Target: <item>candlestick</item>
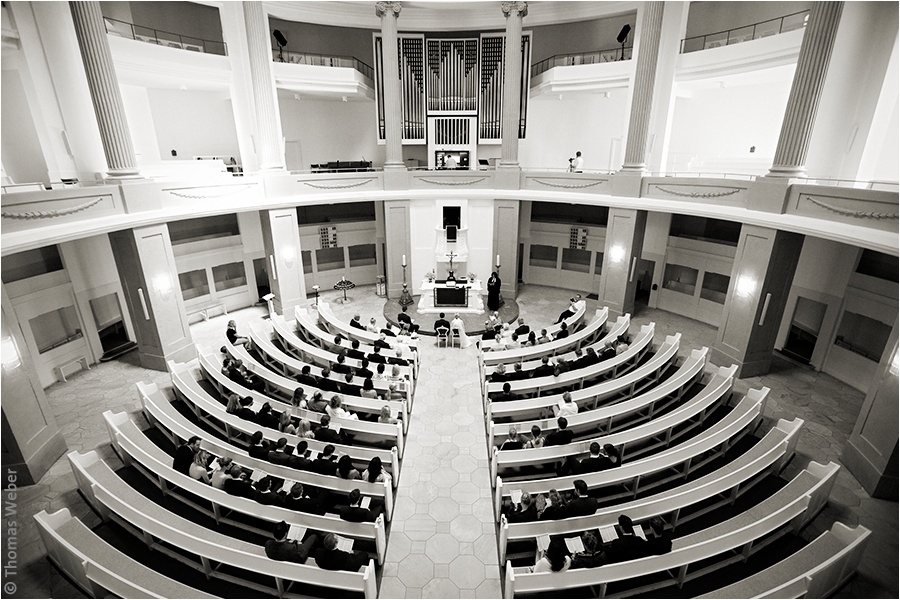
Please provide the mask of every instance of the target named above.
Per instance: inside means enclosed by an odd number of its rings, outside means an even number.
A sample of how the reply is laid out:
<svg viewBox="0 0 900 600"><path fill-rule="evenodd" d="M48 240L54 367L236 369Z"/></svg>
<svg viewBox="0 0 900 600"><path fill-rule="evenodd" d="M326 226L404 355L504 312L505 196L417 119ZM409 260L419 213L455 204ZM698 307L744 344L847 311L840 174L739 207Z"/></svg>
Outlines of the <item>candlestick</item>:
<svg viewBox="0 0 900 600"><path fill-rule="evenodd" d="M500 259L500 255L498 254L497 253L496 260L496 265L500 265L501 263Z"/></svg>
<svg viewBox="0 0 900 600"><path fill-rule="evenodd" d="M405 267L407 266L407 259L405 254L403 255L402 256L402 266Z"/></svg>

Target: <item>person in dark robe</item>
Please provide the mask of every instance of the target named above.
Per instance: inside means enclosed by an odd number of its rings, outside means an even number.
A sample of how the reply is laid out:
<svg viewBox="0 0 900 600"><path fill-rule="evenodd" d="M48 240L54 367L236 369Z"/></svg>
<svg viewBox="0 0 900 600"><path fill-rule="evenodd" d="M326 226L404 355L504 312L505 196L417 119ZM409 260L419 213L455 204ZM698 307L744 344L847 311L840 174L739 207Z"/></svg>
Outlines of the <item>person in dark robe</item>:
<svg viewBox="0 0 900 600"><path fill-rule="evenodd" d="M500 298L501 280L496 272L492 272L487 284L488 297L487 302L489 310L499 310L500 306Z"/></svg>

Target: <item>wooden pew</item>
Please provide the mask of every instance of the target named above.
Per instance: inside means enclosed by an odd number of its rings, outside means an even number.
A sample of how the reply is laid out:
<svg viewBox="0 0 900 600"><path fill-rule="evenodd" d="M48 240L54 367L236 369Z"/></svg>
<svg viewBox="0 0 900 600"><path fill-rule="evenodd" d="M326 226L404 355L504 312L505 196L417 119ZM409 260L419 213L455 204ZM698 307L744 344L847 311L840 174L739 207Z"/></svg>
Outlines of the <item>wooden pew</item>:
<svg viewBox="0 0 900 600"><path fill-rule="evenodd" d="M335 315L327 302L320 301L317 305L319 320L332 334L340 333L351 340L356 339L363 343L372 344L380 338L380 333L374 333L367 330L360 329L350 326L348 322L344 322ZM415 351L418 343L417 338L403 335L397 335L386 340L393 348L396 341L408 347L411 351Z"/></svg>
<svg viewBox="0 0 900 600"><path fill-rule="evenodd" d="M739 561L764 548L788 531L797 532L817 514L825 504L840 467L835 462L824 465L813 462L790 482L770 497L741 514L694 534L674 539L670 553L586 569L576 569L558 573L530 573L528 568L515 568L507 561L504 594L505 598L514 598L517 592L530 594L592 586L597 597L606 599L608 584L651 576L658 578L651 583L616 593L608 597L628 596L672 585L678 585ZM726 559L709 565L709 559L724 554Z"/></svg>
<svg viewBox="0 0 900 600"><path fill-rule="evenodd" d="M700 435L693 438L663 452L597 473L514 482L506 486L501 476L497 478L495 494L495 514L499 514L503 498L508 497L513 489L520 489L533 494L546 493L552 488L563 490L572 489L575 478L584 480L590 488L613 486L621 487L624 491L604 495L606 499L630 497L634 498L641 492L676 479L687 478L692 470L722 455L742 436L756 427L760 420L769 388L750 389L746 396L725 417Z"/></svg>
<svg viewBox="0 0 900 600"><path fill-rule="evenodd" d="M49 559L65 576L87 595L94 598L106 598L111 594L121 598L216 598L209 594L181 583L147 567L112 546L88 528L78 519L72 516L67 507L51 513L42 510L34 516Z"/></svg>
<svg viewBox="0 0 900 600"><path fill-rule="evenodd" d="M583 322L586 311L586 304L583 300L575 314L568 317L563 320L566 322L570 337L577 331ZM541 329L546 329L548 337L553 338L558 334L561 329L561 324L555 323L543 328L538 328L538 334ZM488 340L482 342L481 346L483 350L488 350L492 347L492 343ZM605 308L597 310L605 310Z"/></svg>
<svg viewBox="0 0 900 600"><path fill-rule="evenodd" d="M299 436L279 432L242 419L236 415L228 414L222 404L209 396L198 383L203 377L198 368L182 368L170 362L170 373L173 384L173 390L179 394L197 418L222 434L233 447L247 445L243 438L248 438L256 431L261 431L266 440L275 441L283 437L294 447L302 440ZM383 466L392 474L393 484L396 488L399 471L399 453L396 445L388 450L378 448L340 444L333 444L338 454L346 454L354 458L354 464L367 464L375 456L381 458ZM327 444L313 439L306 439L310 450L321 452Z"/></svg>
<svg viewBox="0 0 900 600"><path fill-rule="evenodd" d="M374 560L357 572L321 570L312 557L304 564L275 561L266 557L264 548L208 529L176 514L151 501L118 477L107 464L92 451L82 455L75 451L67 455L81 490L86 499L105 520L112 519L150 547L202 572L208 577L215 577L280 597L301 597L290 592L293 582L299 582L360 594L368 598L377 597ZM178 472L178 485L194 483L208 487ZM274 585L265 585L254 574L274 578ZM254 504L259 508L259 516L277 508ZM231 567L226 571L219 568L224 565ZM224 491L211 489L226 495Z"/></svg>
<svg viewBox="0 0 900 600"><path fill-rule="evenodd" d="M221 362L212 354L201 354L198 358L201 371L207 379L224 398L233 392L242 397L249 396L260 403L270 402L274 409L280 412L293 409L288 403L277 398L255 392L231 380L221 372ZM332 423L353 434L362 443L396 445L401 459L403 454L403 445L404 439L403 426L399 421L396 425L351 419L332 419ZM306 418L315 423L319 423L323 414L302 409L295 412L296 416Z"/></svg>
<svg viewBox="0 0 900 600"><path fill-rule="evenodd" d="M768 568L733 584L698 597L707 598L830 598L847 583L856 571L866 548L871 531L860 525L852 529L839 522L835 522L831 530L823 533L796 553Z"/></svg>
<svg viewBox="0 0 900 600"><path fill-rule="evenodd" d="M492 454L491 475L494 481L503 468L512 468L530 465L548 465L570 458L587 457L591 443L609 444L616 447L620 461L650 453L658 448L667 448L682 439L697 427L702 426L706 419L719 405L727 403L733 384L733 376L738 367L734 365L728 369L722 367L710 380L701 392L682 405L658 418L646 415L647 421L641 424L634 424L617 432L563 446L552 446L533 449L509 450L501 451L495 447ZM673 392L679 394L701 374L707 352L706 348L694 362L699 368L694 367L690 362L685 363L687 367L665 382L667 390L652 389L648 395L666 397ZM588 420L584 422L591 430L596 430L596 422ZM624 411L640 413L643 409L627 406ZM576 415L589 419L591 412L606 412L601 409ZM648 406L643 401L634 404ZM633 402L621 403L627 405Z"/></svg>
<svg viewBox="0 0 900 600"><path fill-rule="evenodd" d="M588 529L615 524L619 515L627 514L636 522L648 520L656 516L662 517L674 531L681 524L702 516L723 505L732 504L743 494L768 475L778 475L793 457L803 420L797 417L791 422L782 419L759 441L749 450L713 472L657 494L602 508L592 515L567 519L510 523L502 516L499 534L500 561L505 564L508 544L530 540L542 535L575 535Z"/></svg>
<svg viewBox="0 0 900 600"><path fill-rule="evenodd" d="M510 366L516 362L535 359L547 355L554 355L572 350L577 346L582 346L594 343L601 338L608 338L604 333L604 327L608 318L608 307L603 307L596 310L592 319L585 327L573 332L565 338L535 345L508 350L489 350L491 344L483 343L479 357L480 368L483 376L485 376L486 367L502 363ZM617 319L617 323L622 319L625 323L624 331L627 331L630 316L626 314Z"/></svg>

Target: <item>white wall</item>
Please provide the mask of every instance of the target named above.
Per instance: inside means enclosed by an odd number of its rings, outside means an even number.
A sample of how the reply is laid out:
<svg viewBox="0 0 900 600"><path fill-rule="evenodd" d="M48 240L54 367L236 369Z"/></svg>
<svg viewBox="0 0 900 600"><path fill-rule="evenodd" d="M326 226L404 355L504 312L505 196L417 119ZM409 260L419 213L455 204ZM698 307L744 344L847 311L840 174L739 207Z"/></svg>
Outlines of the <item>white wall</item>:
<svg viewBox="0 0 900 600"><path fill-rule="evenodd" d="M46 163L41 150L38 137L25 94L22 81L17 71L4 69L0 81L3 92L0 96L1 116L3 126L2 145L2 162L7 176L17 183L24 183L44 181L49 183Z"/></svg>
<svg viewBox="0 0 900 600"><path fill-rule="evenodd" d="M212 92L158 89L149 89L148 98L158 143L160 158L164 160L182 160L201 155L212 155L240 157L231 101L224 92ZM178 156L173 158L169 152L173 149L177 150Z"/></svg>
<svg viewBox="0 0 900 600"><path fill-rule="evenodd" d="M150 104L148 88L128 85L120 85L126 116L135 152L135 157L138 165L153 164L157 163L161 160L159 143L153 118L153 112ZM172 158L169 153L168 158Z"/></svg>

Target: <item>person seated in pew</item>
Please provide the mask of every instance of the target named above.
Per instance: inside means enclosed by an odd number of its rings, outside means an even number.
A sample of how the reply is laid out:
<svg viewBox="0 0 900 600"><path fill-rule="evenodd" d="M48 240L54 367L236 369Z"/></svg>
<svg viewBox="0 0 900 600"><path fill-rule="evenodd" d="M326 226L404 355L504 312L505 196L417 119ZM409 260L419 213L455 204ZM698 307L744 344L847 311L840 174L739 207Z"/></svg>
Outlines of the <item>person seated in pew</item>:
<svg viewBox="0 0 900 600"><path fill-rule="evenodd" d="M505 344L505 349L509 350L521 348L521 344L519 341L519 335L513 332L509 339Z"/></svg>
<svg viewBox="0 0 900 600"><path fill-rule="evenodd" d="M514 363L513 372L507 372L507 381L514 381L523 380L529 378L530 372L524 370L523 366L521 361Z"/></svg>
<svg viewBox="0 0 900 600"><path fill-rule="evenodd" d="M373 316L366 327L366 330L372 333L378 333L378 328L376 324L376 320Z"/></svg>
<svg viewBox="0 0 900 600"><path fill-rule="evenodd" d="M360 363L360 367L356 371L355 375L364 379L373 377L374 373L368 368L370 363L367 358L362 358Z"/></svg>
<svg viewBox="0 0 900 600"><path fill-rule="evenodd" d="M390 350L392 346L386 341L386 337L385 333L381 332L378 339L373 342L374 349L381 349Z"/></svg>
<svg viewBox="0 0 900 600"><path fill-rule="evenodd" d="M360 360L365 358L365 354L359 349L360 345L360 341L355 339L351 341L351 348L346 350L346 352L348 357Z"/></svg>
<svg viewBox="0 0 900 600"><path fill-rule="evenodd" d="M617 529L618 537L608 545L605 552L608 564L633 560L649 555L649 551L648 542L634 534L634 526L632 520L625 515L618 516L618 525Z"/></svg>
<svg viewBox="0 0 900 600"><path fill-rule="evenodd" d="M329 392L338 393L338 382L330 378L331 370L327 365L321 369L321 376L318 381L318 388L324 392Z"/></svg>
<svg viewBox="0 0 900 600"><path fill-rule="evenodd" d="M227 324L226 333L226 337L232 345L246 345L250 342L249 338L237 335L236 321L230 320Z"/></svg>
<svg viewBox="0 0 900 600"><path fill-rule="evenodd" d="M487 341L494 340L496 333L495 333L490 320L486 320L484 324L486 330L482 334L481 341Z"/></svg>
<svg viewBox="0 0 900 600"><path fill-rule="evenodd" d="M353 383L354 379L353 373L347 372L344 376L344 381L339 384L340 391L343 395L352 396L360 396L361 392L361 388Z"/></svg>
<svg viewBox="0 0 900 600"><path fill-rule="evenodd" d="M537 344L547 343L551 341L547 331L546 329L542 328L540 334L540 335L537 339Z"/></svg>
<svg viewBox="0 0 900 600"><path fill-rule="evenodd" d="M343 374L351 373L352 371L351 367L346 364L346 352L342 352L337 355L336 363L332 363L331 370L336 373Z"/></svg>
<svg viewBox="0 0 900 600"><path fill-rule="evenodd" d="M327 415L321 417L319 428L315 431L315 440L325 442L331 444L340 444L342 441L340 434L330 427L331 418Z"/></svg>
<svg viewBox="0 0 900 600"><path fill-rule="evenodd" d="M568 420L564 417L558 417L557 421L558 429L552 432L545 437L544 447L570 444L574 436L574 432L568 429Z"/></svg>
<svg viewBox="0 0 900 600"><path fill-rule="evenodd" d="M377 422L381 423L390 424L394 425L398 423L398 419L391 417L391 411L390 406L384 405L381 409Z"/></svg>
<svg viewBox="0 0 900 600"><path fill-rule="evenodd" d="M273 539L265 541L265 552L267 557L273 560L293 562L296 563L305 563L310 553L318 538L314 533L308 534L301 544L298 540L288 540L287 537L290 529L285 520L275 524L273 531Z"/></svg>
<svg viewBox="0 0 900 600"><path fill-rule="evenodd" d="M238 394L229 394L226 406L226 412L234 415L242 419L255 422L256 415L242 400ZM250 403L252 405L252 397Z"/></svg>
<svg viewBox="0 0 900 600"><path fill-rule="evenodd" d="M297 425L297 431L296 435L302 439L314 439L315 436L310 420L305 418L301 418Z"/></svg>
<svg viewBox="0 0 900 600"><path fill-rule="evenodd" d="M316 391L308 401L307 406L309 410L314 412L325 413L326 409L329 404L328 400L326 400L322 391Z"/></svg>
<svg viewBox="0 0 900 600"><path fill-rule="evenodd" d="M670 552L672 548L672 535L671 531L666 529L666 523L661 517L657 516L650 519L650 527L653 535L648 541L648 555L660 555Z"/></svg>
<svg viewBox="0 0 900 600"><path fill-rule="evenodd" d="M375 516L371 513L369 509L361 507L362 495L359 489L353 489L348 496L348 506L339 510L339 514L341 519L351 522L359 523L366 522L375 522Z"/></svg>
<svg viewBox="0 0 900 600"><path fill-rule="evenodd" d="M364 380L362 388L359 393L360 396L365 398L376 399L379 397L377 391L375 390L373 382L371 378L368 378Z"/></svg>
<svg viewBox="0 0 900 600"><path fill-rule="evenodd" d="M564 518L584 516L590 515L596 512L598 505L598 500L588 496L588 486L584 480L578 479L573 482L574 491L575 497L566 504L565 509L558 518Z"/></svg>
<svg viewBox="0 0 900 600"><path fill-rule="evenodd" d="M335 335L332 346L328 349L333 353L338 354L343 351L343 344L344 336L339 333Z"/></svg>
<svg viewBox="0 0 900 600"><path fill-rule="evenodd" d="M273 478L267 475L263 477L256 482L256 488L254 494L254 499L259 503L265 505L277 505L281 504L281 499L277 492L272 489Z"/></svg>
<svg viewBox="0 0 900 600"><path fill-rule="evenodd" d="M572 369L570 362L563 357L558 357L556 360L556 364L554 367L554 376L558 377L559 375L568 371Z"/></svg>
<svg viewBox="0 0 900 600"><path fill-rule="evenodd" d="M616 355L616 340L612 340L605 343L603 349L600 351L599 356L600 361L605 361L615 357Z"/></svg>
<svg viewBox="0 0 900 600"><path fill-rule="evenodd" d="M311 369L310 365L304 365L301 370L301 373L294 378L298 381L298 383L311 387L317 387L318 380L315 376L311 374Z"/></svg>
<svg viewBox="0 0 900 600"><path fill-rule="evenodd" d="M224 489L224 482L230 477L229 472L232 462L232 458L227 456L223 456L218 459L218 468L214 471L210 477L211 486L217 489Z"/></svg>
<svg viewBox="0 0 900 600"><path fill-rule="evenodd" d="M369 560L368 555L360 551L345 551L338 549L338 540L334 533L327 533L324 538L323 547L316 552L314 557L318 566L323 569L328 570L338 570L357 571L362 567L368 564Z"/></svg>
<svg viewBox="0 0 900 600"><path fill-rule="evenodd" d="M519 336L527 336L531 331L530 326L526 325L523 317L519 317L517 322L518 326L514 331L515 334Z"/></svg>
<svg viewBox="0 0 900 600"><path fill-rule="evenodd" d="M292 435L296 434L296 428L292 421L291 416L289 411L285 410L280 414L278 428L279 432L287 434Z"/></svg>
<svg viewBox="0 0 900 600"><path fill-rule="evenodd" d="M337 471L337 464L334 445L329 443L315 460L312 461L311 467L311 471L317 473L324 475L335 476Z"/></svg>
<svg viewBox="0 0 900 600"><path fill-rule="evenodd" d="M230 478L224 482L224 489L228 494L239 497L250 498L254 498L254 491L251 483L242 469L239 465L233 464L229 472Z"/></svg>
<svg viewBox="0 0 900 600"><path fill-rule="evenodd" d="M206 450L200 449L194 455L194 459L189 468L189 476L192 478L207 484L211 484L209 473L207 466L210 458L209 454Z"/></svg>
<svg viewBox="0 0 900 600"><path fill-rule="evenodd" d="M517 395L511 392L511 384L508 382L504 382L503 386L503 390L501 394L496 394L490 401L497 402L502 402L515 400L518 398Z"/></svg>
<svg viewBox="0 0 900 600"><path fill-rule="evenodd" d="M518 430L516 426L509 426L508 437L501 445L499 449L502 451L507 450L518 450L524 447L523 443L518 433Z"/></svg>
<svg viewBox="0 0 900 600"><path fill-rule="evenodd" d="M357 329L364 330L367 328L361 324L360 319L360 314L355 314L349 323L350 327L356 328Z"/></svg>
<svg viewBox="0 0 900 600"><path fill-rule="evenodd" d="M564 322L564 320L576 314L583 304L580 294L575 294L570 300L569 306L560 314L556 323L558 324Z"/></svg>
<svg viewBox="0 0 900 600"><path fill-rule="evenodd" d="M287 439L283 437L278 439L276 443L268 453L267 460L275 464L284 466L288 465L292 451L292 449L287 444Z"/></svg>
<svg viewBox="0 0 900 600"><path fill-rule="evenodd" d="M568 327L566 322L562 322L560 325L560 329L554 338L554 340L558 340L562 339L567 338L569 334Z"/></svg>
<svg viewBox="0 0 900 600"><path fill-rule="evenodd" d="M547 355L541 358L541 365L532 370L531 377L538 378L553 375L554 371L554 365L550 363L550 359Z"/></svg>
<svg viewBox="0 0 900 600"><path fill-rule="evenodd" d="M531 569L532 573L566 572L571 566L572 560L564 540L560 538L551 538L549 545L545 551L541 551L539 559Z"/></svg>
<svg viewBox="0 0 900 600"><path fill-rule="evenodd" d="M601 360L593 347L588 347L585 352L585 355L580 364L577 368L584 368L598 364Z"/></svg>
<svg viewBox="0 0 900 600"><path fill-rule="evenodd" d="M381 348L377 345L373 347L373 352L368 354L366 358L372 363L384 364L386 361L385 357L380 353Z"/></svg>
<svg viewBox="0 0 900 600"><path fill-rule="evenodd" d="M261 393L265 392L265 382L256 375L249 371L240 359L232 359L229 365L227 376L229 379L240 385Z"/></svg>
<svg viewBox="0 0 900 600"><path fill-rule="evenodd" d="M264 460L268 460L269 445L268 441L263 439L263 435L262 431L256 431L251 435L250 444L248 448L248 454L253 458Z"/></svg>
<svg viewBox="0 0 900 600"><path fill-rule="evenodd" d="M373 380L387 381L388 377L386 374L386 363L378 363L375 368L376 370Z"/></svg>
<svg viewBox="0 0 900 600"><path fill-rule="evenodd" d="M289 468L308 471L312 469L312 461L307 457L308 443L304 438L304 440L299 441L293 453L289 453L287 465Z"/></svg>
<svg viewBox="0 0 900 600"><path fill-rule="evenodd" d="M505 366L503 363L499 363L495 368L493 372L490 374L489 379L492 382L503 382L507 381L507 375Z"/></svg>
<svg viewBox="0 0 900 600"><path fill-rule="evenodd" d="M398 383L391 383L390 382L386 399L391 401L395 400L399 401L404 399L404 395L398 388Z"/></svg>
<svg viewBox="0 0 900 600"><path fill-rule="evenodd" d="M183 444L177 447L172 466L177 472L188 475L194 460L195 454L200 450L201 438L198 436L192 436Z"/></svg>
<svg viewBox="0 0 900 600"><path fill-rule="evenodd" d="M340 456L337 462L337 474L341 479L352 480L360 479L360 473L353 465L351 457L347 453Z"/></svg>
<svg viewBox="0 0 900 600"><path fill-rule="evenodd" d="M390 475L385 471L384 471L381 458L377 456L373 456L367 467L362 474L361 479L370 483L383 482L390 479Z"/></svg>
<svg viewBox="0 0 900 600"><path fill-rule="evenodd" d="M300 483L296 482L292 486L289 494L283 500L282 506L287 509L302 512L319 515L324 515L325 511L315 499L311 498L304 494L304 486Z"/></svg>
<svg viewBox="0 0 900 600"><path fill-rule="evenodd" d="M508 523L516 523L527 522L537 520L537 509L533 498L529 492L523 490L520 502L514 506L512 510L506 515Z"/></svg>
<svg viewBox="0 0 900 600"><path fill-rule="evenodd" d="M523 346L528 347L532 347L538 344L536 333L533 331L529 332L526 340L523 344Z"/></svg>
<svg viewBox="0 0 900 600"><path fill-rule="evenodd" d="M332 396L328 407L326 407L326 414L333 419L337 418L344 419L353 419L358 420L358 415L344 408L342 398L338 395Z"/></svg>
<svg viewBox="0 0 900 600"><path fill-rule="evenodd" d="M296 387L292 395L291 402L292 407L298 409L306 409L308 405L308 399L302 387Z"/></svg>
<svg viewBox="0 0 900 600"><path fill-rule="evenodd" d="M436 332L438 328L443 327L450 331L450 323L445 317L445 313L441 312L438 319L434 323L433 327Z"/></svg>
<svg viewBox="0 0 900 600"><path fill-rule="evenodd" d="M390 325L388 325L384 328L380 329L380 333L382 336L391 337L396 337L397 335L390 327Z"/></svg>
<svg viewBox="0 0 900 600"><path fill-rule="evenodd" d="M554 416L559 417L570 417L578 414L578 406L573 400L570 392L567 391L563 393L558 405L553 406Z"/></svg>
<svg viewBox="0 0 900 600"><path fill-rule="evenodd" d="M256 414L255 418L255 422L264 428L277 429L279 421L279 417L273 410L271 405L268 401L264 403Z"/></svg>
<svg viewBox="0 0 900 600"><path fill-rule="evenodd" d="M581 533L581 538L584 551L576 553L572 556L572 569L581 568L592 568L601 566L606 562L606 558L602 543L602 539L597 530L591 530Z"/></svg>
<svg viewBox="0 0 900 600"><path fill-rule="evenodd" d="M567 509L565 500L561 494L555 488L551 488L548 493L543 510L538 511L540 520L556 520L565 517Z"/></svg>
<svg viewBox="0 0 900 600"><path fill-rule="evenodd" d="M395 350L395 357L387 357L387 362L392 365L399 366L409 366L409 361L403 358L403 349L398 346Z"/></svg>
<svg viewBox="0 0 900 600"><path fill-rule="evenodd" d="M531 438L525 442L525 448L540 448L544 446L545 441L541 428L537 425L533 425L531 429Z"/></svg>
<svg viewBox="0 0 900 600"><path fill-rule="evenodd" d="M627 350L629 346L628 341L627 343L626 339L624 335L618 337L615 344L615 351L617 355L621 354Z"/></svg>
<svg viewBox="0 0 900 600"><path fill-rule="evenodd" d="M416 333L419 329L419 325L415 324L414 319L411 318L407 310L407 306L401 306L401 312L397 316L398 323L404 324L408 327L406 327L410 333Z"/></svg>

